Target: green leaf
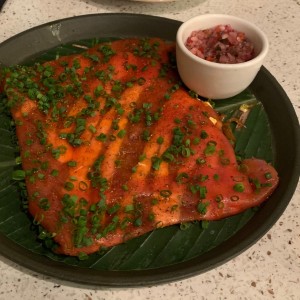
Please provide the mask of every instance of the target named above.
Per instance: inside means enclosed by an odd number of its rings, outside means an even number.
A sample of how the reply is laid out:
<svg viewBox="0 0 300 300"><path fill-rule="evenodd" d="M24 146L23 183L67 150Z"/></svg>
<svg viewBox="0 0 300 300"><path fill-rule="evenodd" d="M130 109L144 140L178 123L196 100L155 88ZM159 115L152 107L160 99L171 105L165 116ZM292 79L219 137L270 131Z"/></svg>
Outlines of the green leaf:
<svg viewBox="0 0 300 300"><path fill-rule="evenodd" d="M0 232L5 235L16 243L33 252L47 257L51 260L62 262L68 265L85 267L97 270L125 270L158 268L172 264L185 261L200 255L221 244L232 236L254 216L255 210L250 209L238 215L218 221L210 222L203 226L198 222L191 223L185 230L181 230L179 225L159 229L129 241L125 243L91 255L86 260L80 260L76 258L57 255L45 247L37 238L37 230L32 228L32 219L22 208L22 196L16 184L10 179L14 170L13 163L18 155L18 150L15 140L14 128L10 118L4 111L0 109ZM244 104L251 105L245 126L238 129L234 125L232 129L236 139L235 152L243 157L255 156L273 162L272 139L267 117L263 107L250 91L248 90L230 99L215 101L215 109L226 116L227 120L235 116L239 111L240 106ZM38 60L41 62L57 58L59 56L82 52L84 49L77 45L92 46L96 43L103 41L94 39L61 46L41 55ZM28 64L30 64L38 59L33 58Z"/></svg>

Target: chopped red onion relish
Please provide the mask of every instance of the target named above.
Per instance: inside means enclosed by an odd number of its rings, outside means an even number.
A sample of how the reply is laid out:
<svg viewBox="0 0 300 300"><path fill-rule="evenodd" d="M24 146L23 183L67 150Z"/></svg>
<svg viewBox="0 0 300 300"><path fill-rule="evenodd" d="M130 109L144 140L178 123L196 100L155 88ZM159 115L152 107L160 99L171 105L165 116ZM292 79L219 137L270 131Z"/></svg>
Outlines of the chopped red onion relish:
<svg viewBox="0 0 300 300"><path fill-rule="evenodd" d="M191 33L185 44L188 49L195 55L208 61L226 64L230 64L241 63L250 60L254 57L254 46L250 40L246 37L245 33L237 31L230 26L232 25L217 25L215 27L203 30L196 30Z"/></svg>

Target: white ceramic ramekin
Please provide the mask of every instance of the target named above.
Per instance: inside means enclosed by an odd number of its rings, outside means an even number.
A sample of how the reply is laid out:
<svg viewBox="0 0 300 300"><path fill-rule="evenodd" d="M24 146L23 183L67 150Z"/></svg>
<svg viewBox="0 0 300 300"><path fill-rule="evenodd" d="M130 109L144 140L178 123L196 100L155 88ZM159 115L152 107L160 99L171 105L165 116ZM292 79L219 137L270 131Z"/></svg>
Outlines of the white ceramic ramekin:
<svg viewBox="0 0 300 300"><path fill-rule="evenodd" d="M269 46L267 37L257 26L248 21L234 16L219 14L205 14L193 18L183 23L178 30L176 40L176 55L178 70L182 80L186 86L197 93L201 96L212 99L222 99L234 96L241 92L248 87L255 77L261 67L268 52ZM185 43L192 31L207 29L221 24L230 24L234 29L245 33L247 38L254 44L255 57L248 61L242 63L232 64L224 64L207 61L198 57L192 53L186 48Z"/></svg>

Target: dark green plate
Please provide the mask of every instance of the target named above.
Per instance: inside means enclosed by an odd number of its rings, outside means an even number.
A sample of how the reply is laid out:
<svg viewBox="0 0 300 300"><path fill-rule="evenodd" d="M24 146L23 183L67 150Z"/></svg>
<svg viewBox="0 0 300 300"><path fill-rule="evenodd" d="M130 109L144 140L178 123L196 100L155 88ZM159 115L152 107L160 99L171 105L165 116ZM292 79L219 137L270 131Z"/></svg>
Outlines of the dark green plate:
<svg viewBox="0 0 300 300"><path fill-rule="evenodd" d="M298 181L300 170L299 123L289 99L279 84L263 66L250 88L234 98L217 102L216 109L229 116L233 114L241 103L255 103L248 118L246 128L234 131L237 138L236 152L245 157L256 156L272 162L278 171L280 178L280 185L266 203L257 210L252 209L233 217L207 224L193 223L184 230L178 226L159 229L121 245L112 248L105 252L92 255L86 261L80 261L76 258L59 256L50 252L37 241L35 232L32 228L30 218L21 210L20 193L11 179L12 167L0 167L0 253L11 260L27 268L43 274L65 280L89 285L114 286L141 286L158 284L181 279L205 272L233 258L251 246L271 228L284 211L293 195ZM61 20L36 27L13 37L0 45L0 64L11 65L27 62L39 57L51 59L56 53L67 54L78 51L77 47L72 46L72 42L85 40L91 43L94 38L158 37L168 40L175 40L176 32L182 22L153 16L126 14L97 14L77 17ZM10 118L0 115L0 164L9 163L17 155L14 148Z"/></svg>

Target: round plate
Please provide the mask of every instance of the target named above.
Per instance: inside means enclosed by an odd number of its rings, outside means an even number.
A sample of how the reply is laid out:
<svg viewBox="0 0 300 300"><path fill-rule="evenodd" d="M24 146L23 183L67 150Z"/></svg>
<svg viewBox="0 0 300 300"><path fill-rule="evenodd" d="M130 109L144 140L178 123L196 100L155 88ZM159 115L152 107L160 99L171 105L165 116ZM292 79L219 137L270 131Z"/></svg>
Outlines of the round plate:
<svg viewBox="0 0 300 300"><path fill-rule="evenodd" d="M58 261L54 261L47 257L30 251L14 242L6 235L0 232L0 253L16 263L40 273L69 281L90 285L123 286L141 286L157 284L181 279L205 272L233 258L251 246L271 228L284 211L293 195L298 181L300 170L299 123L290 101L281 87L272 75L263 67L251 85L251 90L262 103L269 119L270 129L273 136L275 157L274 162L280 177L280 184L271 197L240 230L223 243L202 254L191 259L155 269L125 270L98 270L69 265ZM169 40L175 40L176 33L181 22L164 18L143 15L127 14L99 14L81 16L57 21L39 26L17 35L4 42L0 46L0 64L9 65L20 63L59 45L84 39L114 37L124 38L129 37L158 37Z"/></svg>

